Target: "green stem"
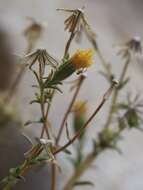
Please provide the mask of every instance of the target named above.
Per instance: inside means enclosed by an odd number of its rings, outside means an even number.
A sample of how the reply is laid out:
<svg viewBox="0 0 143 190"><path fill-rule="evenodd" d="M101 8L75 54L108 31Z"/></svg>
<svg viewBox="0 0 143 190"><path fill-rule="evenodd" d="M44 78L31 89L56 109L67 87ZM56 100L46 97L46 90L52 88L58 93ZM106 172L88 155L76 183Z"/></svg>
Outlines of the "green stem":
<svg viewBox="0 0 143 190"><path fill-rule="evenodd" d="M95 149L90 153L86 156L86 157L80 164L76 169L70 178L67 182L63 189L64 190L72 190L74 185L84 173L91 165L97 157L98 156L105 150L109 147L108 146L104 147L100 145L103 144L99 142L99 147L95 147L97 148ZM119 129L116 136L115 135L113 139L112 137L110 142L109 140L109 145L114 141L120 136L124 129ZM103 130L104 132L104 129Z"/></svg>
<svg viewBox="0 0 143 190"><path fill-rule="evenodd" d="M77 181L78 181L78 180L86 170L90 167L92 162L94 161L96 155L93 151L92 153L88 154L84 161L77 167L73 174L68 181L64 187L63 190L72 190L73 188L74 183Z"/></svg>
<svg viewBox="0 0 143 190"><path fill-rule="evenodd" d="M9 90L9 92L4 101L7 103L9 103L14 95L17 89L17 88L21 81L26 71L27 64L23 64L20 68L20 70L17 75ZM28 45L28 46L26 50L25 55L31 52L34 47L29 44Z"/></svg>
<svg viewBox="0 0 143 190"><path fill-rule="evenodd" d="M79 78L78 84L76 90L74 94L67 110L65 114L60 127L59 130L56 140L56 144L57 146L59 142L65 125L65 123L69 115L69 113L70 113L76 99L80 90L82 85L85 78L82 76Z"/></svg>
<svg viewBox="0 0 143 190"><path fill-rule="evenodd" d="M101 101L95 110L85 123L77 132L67 143L58 149L53 152L54 156L55 155L60 152L64 150L68 147L77 139L78 139L83 132L89 125L94 118L101 109L110 96L113 90L117 84L117 83L113 81L112 85L110 87L103 96L102 100Z"/></svg>
<svg viewBox="0 0 143 190"><path fill-rule="evenodd" d="M50 110L51 104L52 101L55 93L55 89L53 89L51 95L50 103L48 103L45 115L45 116L46 121L45 122L47 126L48 115ZM44 131L46 131L48 138L49 136L47 132L47 127L44 126L46 125L43 125L40 137L42 138L44 135Z"/></svg>
<svg viewBox="0 0 143 190"><path fill-rule="evenodd" d="M110 125L112 121L112 117L114 113L115 108L114 110L117 101L118 99L120 89L118 88L116 88L113 94L111 105L109 112L109 114L107 118L107 121L105 125L105 128L108 128ZM123 80L124 81L126 73L127 73L127 70L130 62L130 58L128 58L124 66L119 79L119 87L121 83L122 85Z"/></svg>

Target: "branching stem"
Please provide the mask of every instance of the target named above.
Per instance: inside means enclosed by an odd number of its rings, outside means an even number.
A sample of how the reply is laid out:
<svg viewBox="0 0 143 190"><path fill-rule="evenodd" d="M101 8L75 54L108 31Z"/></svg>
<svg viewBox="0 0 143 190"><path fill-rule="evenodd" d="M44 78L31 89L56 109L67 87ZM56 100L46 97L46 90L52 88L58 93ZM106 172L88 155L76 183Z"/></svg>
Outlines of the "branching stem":
<svg viewBox="0 0 143 190"><path fill-rule="evenodd" d="M115 106L118 98L119 92L119 88L116 88L113 94L111 106L109 112L109 113L106 124L105 123L105 128L108 128L110 125L112 121L112 118L114 111ZM130 61L130 59L129 57L126 61L126 62L121 73L119 80L119 86L121 85L124 80Z"/></svg>
<svg viewBox="0 0 143 190"><path fill-rule="evenodd" d="M78 139L78 138L82 133L85 129L86 128L90 125L89 124L100 110L107 100L111 94L111 92L112 92L114 88L117 84L118 83L114 82L113 83L111 86L106 92L103 97L103 98L100 103L96 109L86 122L73 137L72 139L71 137L71 141L70 139L66 144L55 151L54 150L53 154L56 154L64 150L69 146L77 139Z"/></svg>

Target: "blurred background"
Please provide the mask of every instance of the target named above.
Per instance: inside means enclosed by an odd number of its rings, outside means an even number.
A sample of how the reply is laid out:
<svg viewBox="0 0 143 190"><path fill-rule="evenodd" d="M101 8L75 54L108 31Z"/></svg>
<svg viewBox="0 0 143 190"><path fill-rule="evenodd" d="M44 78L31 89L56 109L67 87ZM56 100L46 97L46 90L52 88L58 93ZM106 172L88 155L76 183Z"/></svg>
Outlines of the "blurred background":
<svg viewBox="0 0 143 190"><path fill-rule="evenodd" d="M45 48L54 56L59 59L62 57L64 50L64 45L68 38L68 33L64 31L64 19L66 18L66 14L55 10L58 8L80 8L85 6L85 13L92 27L97 34L97 40L106 60L112 63L115 72L118 77L123 66L120 59L115 56L116 51L113 46L118 43L134 36L139 36L143 39L143 27L142 23L143 15L143 0L59 0L22 0L0 0L0 28L4 29L8 34L12 48L12 53L20 56L24 55L27 43L23 35L23 32L30 22L28 18L34 18L37 22L42 23L45 29L40 40L37 43L36 47L41 48ZM133 129L132 131L123 133L124 139L118 143L122 151L122 155L112 151L107 151L100 155L94 164L93 169L87 171L85 175L95 183L95 189L102 190L143 190L143 184L143 133ZM95 56L95 65L88 72L88 78L84 85L80 94L80 98L88 100L90 109L93 110L97 104L108 85L98 71L102 68L99 60ZM15 100L19 114L23 122L36 117L39 112L37 106L30 106L28 102L32 99L33 93L31 87L33 83L33 79L30 72L27 72L21 83ZM65 84L64 89L64 96L56 95L50 116L49 117L55 129L61 119L72 94L69 93L69 89ZM128 71L132 80L126 91L143 91L142 83L143 79L143 63L141 58L137 63L132 64ZM98 127L90 127L88 134L88 138L93 138L95 135L94 130L98 132L100 124L103 122L102 116L106 116L109 103L107 103L107 109L105 108L98 116L94 124ZM88 48L92 47L85 37L84 37L81 44L73 43L70 52L72 52L79 47ZM33 136L39 135L39 127L30 127L25 130L28 134L32 132ZM63 167L62 179L66 179L66 173L72 172L67 162ZM82 187L82 189L93 189L93 187ZM90 142L87 147L87 150L90 149ZM62 156L60 160L62 164ZM67 105L63 103L66 101Z"/></svg>

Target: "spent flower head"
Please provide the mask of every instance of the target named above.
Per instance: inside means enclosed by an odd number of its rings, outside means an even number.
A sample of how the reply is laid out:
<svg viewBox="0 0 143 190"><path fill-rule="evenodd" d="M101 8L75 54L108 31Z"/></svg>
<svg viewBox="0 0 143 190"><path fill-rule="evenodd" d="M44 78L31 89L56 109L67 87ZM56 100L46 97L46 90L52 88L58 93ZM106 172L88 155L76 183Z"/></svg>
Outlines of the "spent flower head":
<svg viewBox="0 0 143 190"><path fill-rule="evenodd" d="M28 41L32 41L36 42L40 37L43 31L43 27L42 24L39 23L32 18L28 18L32 21L31 24L25 29L24 34L25 38L26 37Z"/></svg>
<svg viewBox="0 0 143 190"><path fill-rule="evenodd" d="M141 40L139 36L136 36L134 37L127 42L126 41L126 46L132 51L135 53L141 53L142 51L142 49Z"/></svg>
<svg viewBox="0 0 143 190"><path fill-rule="evenodd" d="M119 122L118 120L119 126L120 128L124 128L127 127L132 128L136 128L140 129L140 126L143 122L142 117L143 111L143 107L142 100L140 98L140 94L138 93L133 99L129 93L127 97L127 101L128 102L119 104L121 110L125 110L123 116L121 117L119 117Z"/></svg>
<svg viewBox="0 0 143 190"><path fill-rule="evenodd" d="M46 65L49 65L53 67L54 68L56 68L58 64L59 64L57 60L50 55L45 49L40 49L36 50L36 51L29 54L25 56L25 62L27 62L27 65L28 63L30 69L32 69L32 68L36 62L38 62L41 68L42 74L44 74L45 69Z"/></svg>
<svg viewBox="0 0 143 190"><path fill-rule="evenodd" d="M70 9L58 9L56 10L60 10L71 13L71 15L66 19L64 23L65 25L65 30L68 30L69 32L78 31L80 29L81 23L82 18L84 14L84 12L83 8L81 9L72 9L74 10Z"/></svg>
<svg viewBox="0 0 143 190"><path fill-rule="evenodd" d="M131 57L132 53L133 55L142 54L142 46L140 37L136 36L132 38L120 45L120 49L118 53L118 54L122 56L122 57L127 59Z"/></svg>
<svg viewBox="0 0 143 190"><path fill-rule="evenodd" d="M68 9L58 9L56 10L60 10L71 13L71 15L66 19L64 23L65 25L65 30L69 31L70 33L74 33L75 37L76 37L76 41L80 41L83 33L84 32L87 37L92 44L95 49L97 49L96 36L95 32L92 29L86 18L84 12L84 8L86 7L81 7L83 8L73 9L74 10Z"/></svg>

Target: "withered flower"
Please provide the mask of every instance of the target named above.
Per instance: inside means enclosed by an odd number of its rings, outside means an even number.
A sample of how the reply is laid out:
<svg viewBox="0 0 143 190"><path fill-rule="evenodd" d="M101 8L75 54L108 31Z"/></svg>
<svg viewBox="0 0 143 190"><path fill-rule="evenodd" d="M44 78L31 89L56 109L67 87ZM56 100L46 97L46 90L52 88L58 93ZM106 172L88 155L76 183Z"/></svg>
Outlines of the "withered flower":
<svg viewBox="0 0 143 190"><path fill-rule="evenodd" d="M33 48L34 47L36 43L39 39L41 36L43 32L43 28L44 29L42 25L43 24L41 24L37 22L32 18L29 19L33 22L25 29L24 33L24 37L25 36L28 42L28 46L27 53L30 53Z"/></svg>
<svg viewBox="0 0 143 190"><path fill-rule="evenodd" d="M25 56L25 58L24 58L26 63L28 64L30 69L32 69L33 65L37 62L39 63L41 70L42 75L44 74L46 65L49 65L53 67L54 68L56 68L58 64L59 64L57 60L50 55L45 49L40 49L36 50L36 51Z"/></svg>
<svg viewBox="0 0 143 190"><path fill-rule="evenodd" d="M65 30L66 30L71 33L75 33L73 34L77 36L75 36L77 41L80 41L82 34L82 32L84 32L89 40L92 44L95 49L97 49L96 36L96 35L89 24L86 18L85 17L84 11L84 7L80 9L73 9L75 10L67 9L58 9L56 10L60 10L71 13L71 15L66 19L64 23L65 25Z"/></svg>
<svg viewBox="0 0 143 190"><path fill-rule="evenodd" d="M136 36L134 37L127 42L126 43L125 45L132 51L135 53L142 53L142 48L141 41L140 37Z"/></svg>
<svg viewBox="0 0 143 190"><path fill-rule="evenodd" d="M131 57L132 54L137 55L137 54L141 54L142 52L142 46L140 37L136 36L130 39L124 43L119 45L120 49L118 53L118 54L122 56L122 57L127 59Z"/></svg>
<svg viewBox="0 0 143 190"><path fill-rule="evenodd" d="M118 124L119 122L119 127L121 128L125 128L126 126L130 128L136 128L140 129L140 125L141 125L143 121L142 119L143 109L142 111L143 105L142 100L140 98L140 94L138 94L132 99L130 95L130 93L127 98L127 102L125 103L120 104L120 109L125 110L123 116L120 118L119 119Z"/></svg>

